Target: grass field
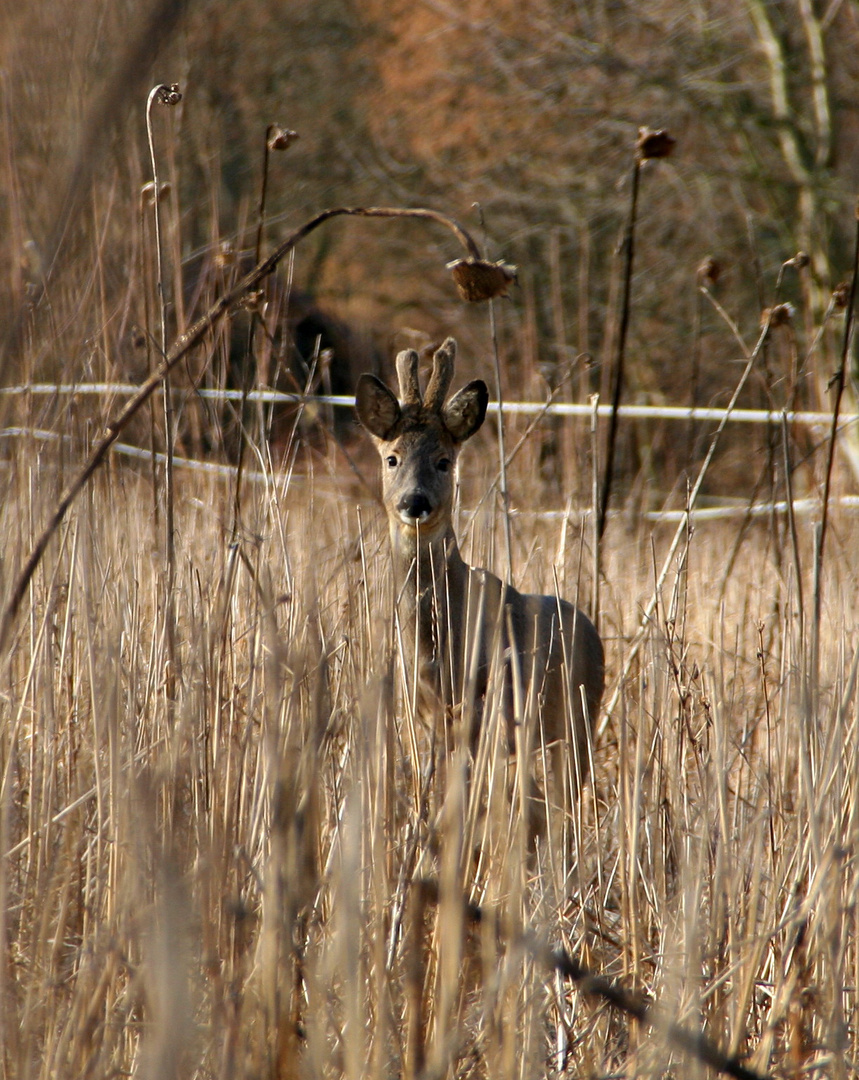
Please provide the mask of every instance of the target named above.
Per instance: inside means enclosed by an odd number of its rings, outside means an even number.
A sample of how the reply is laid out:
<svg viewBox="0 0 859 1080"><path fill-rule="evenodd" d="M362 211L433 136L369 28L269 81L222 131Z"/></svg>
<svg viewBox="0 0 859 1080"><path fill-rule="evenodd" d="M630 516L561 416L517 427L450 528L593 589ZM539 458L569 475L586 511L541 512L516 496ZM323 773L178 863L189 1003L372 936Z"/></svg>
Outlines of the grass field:
<svg viewBox="0 0 859 1080"><path fill-rule="evenodd" d="M508 760L491 708L470 775L460 753L442 764L431 732L415 721L400 689L382 512L336 450L315 448L274 463L261 449L244 484L239 529L232 545L233 480L177 469L175 582L168 603L163 494L157 510L149 468L114 455L74 504L33 577L2 664L0 1066L5 1077L540 1076L704 1075L704 1067L672 1048L663 1023L641 1026L546 968L546 946L564 946L591 970L660 1001L666 1018L708 1037L758 1070L782 1076L849 1076L859 1067L856 837L859 803L856 680L859 645L859 562L855 517L834 508L825 553L819 635L814 631L812 523L799 518L794 541L784 519L701 523L683 534L662 585L653 593L675 528L620 513L604 537L598 616L609 662L604 711L597 721L591 774L569 829L571 860L557 823L528 854L517 762ZM59 412L50 426L79 440L69 445L18 438L3 455L2 586L7 591L78 462L89 429ZM535 457L527 445L510 469L515 584L592 602L592 556L586 520L531 513ZM470 515L494 475L490 432L465 451L459 528L465 557L503 572L503 517L494 498ZM582 484L571 458L564 484ZM540 746L532 767L544 789Z"/></svg>
<svg viewBox="0 0 859 1080"><path fill-rule="evenodd" d="M857 372L851 333L859 263L855 202L856 5L772 4L639 5L291 3L30 3L2 15L0 400L0 1080L532 1080L537 1077L702 1079L726 1071L740 1080L844 1080L859 1074L859 567L856 424L843 428L828 470L829 429L725 427L621 419L618 439L584 419L506 416L508 503L498 476L502 448L493 416L462 454L456 518L463 556L526 589L573 599L597 622L607 653L606 689L579 798L565 819L531 710L520 704L512 757L495 685L472 759L458 728L420 718L405 680L373 447L318 400L277 420L248 408L241 419L193 392L237 385L337 390L402 345L457 336L462 364L453 388L478 375L511 398L650 403L856 411ZM154 393L131 419L110 428L123 403L78 394L35 397L32 384L148 384ZM605 461L614 460L609 525L597 544L593 510ZM737 512L737 517L668 520L687 500ZM748 507L795 494L812 512L747 514ZM169 365L172 414L157 383ZM535 798L545 827L532 843Z"/></svg>

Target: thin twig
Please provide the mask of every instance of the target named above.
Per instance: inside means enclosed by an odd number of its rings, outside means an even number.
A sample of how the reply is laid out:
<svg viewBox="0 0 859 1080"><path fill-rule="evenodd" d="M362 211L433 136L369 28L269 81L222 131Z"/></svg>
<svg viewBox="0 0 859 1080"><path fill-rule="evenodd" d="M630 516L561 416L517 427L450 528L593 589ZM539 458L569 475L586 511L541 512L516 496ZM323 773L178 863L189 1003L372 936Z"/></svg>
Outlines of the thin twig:
<svg viewBox="0 0 859 1080"><path fill-rule="evenodd" d="M245 362L243 366L242 393L238 423L238 457L231 526L231 543L236 544L239 530L242 481L244 467L246 443L248 438L247 425L247 405L253 375L256 369L255 342L257 327L263 322L259 305L255 302L251 307ZM274 148L286 149L297 136L295 132L285 130L278 124L269 124L265 132L260 193L257 211L257 225L253 264L258 265L261 260L268 185L269 152ZM260 435L264 434L261 426Z"/></svg>
<svg viewBox="0 0 859 1080"><path fill-rule="evenodd" d="M250 271L225 293L199 318L178 337L157 368L141 385L135 394L107 425L106 432L93 449L84 466L68 487L35 543L10 592L0 623L0 654L5 651L16 615L35 571L50 541L71 505L104 460L122 431L183 357L203 339L225 314L248 290L256 287L297 244L321 225L337 216L353 216L379 218L415 218L435 222L451 229L472 257L480 258L479 248L467 232L455 221L438 212L423 208L351 208L341 207L323 211L299 227L276 248L274 252Z"/></svg>
<svg viewBox="0 0 859 1080"><path fill-rule="evenodd" d="M506 583L512 585L512 539L510 517L510 502L507 478L507 465L505 444L502 388L494 300L489 299L490 325L493 353L494 370L498 403L498 423L497 427L499 446L499 489L501 497L504 526L506 565Z"/></svg>
<svg viewBox="0 0 859 1080"><path fill-rule="evenodd" d="M167 701L172 702L175 695L176 653L174 614L175 558L175 540L174 507L175 503L173 462L175 437L171 388L167 379L163 381L163 409L165 432L165 544L166 572L164 613L168 659L167 681ZM171 106L177 104L181 97L177 87L160 84L152 88L148 96L146 110L146 127L153 181L153 202L159 318L159 349L161 356L166 355L167 343L166 304L163 280L163 251L160 216L161 189L158 174L152 125L152 108L155 102Z"/></svg>
<svg viewBox="0 0 859 1080"><path fill-rule="evenodd" d="M152 370L152 344L150 306L150 282L146 256L146 187L141 191L139 212L140 218L140 271L144 313L143 335L147 371ZM154 535L157 536L160 530L159 489L157 453L155 403L150 401L149 418L150 456L153 503L153 523Z"/></svg>
<svg viewBox="0 0 859 1080"><path fill-rule="evenodd" d="M634 252L634 236L637 217L638 196L641 170L646 161L668 157L672 152L676 140L665 130L652 130L643 126L639 131L635 146L629 217L623 238L624 272L621 318L613 377L612 407L597 533L601 540L605 528L613 475L614 457L618 423L618 412L623 384L625 352L630 315L630 299Z"/></svg>
<svg viewBox="0 0 859 1080"><path fill-rule="evenodd" d="M504 524L506 583L512 585L512 535L510 517L510 499L507 478L507 461L505 447L505 431L500 361L494 298L489 299L489 311L490 333L493 357L493 367L498 405L498 422L497 426L499 459L498 489L501 497ZM486 243L486 230L483 209L479 203L474 203L484 235L484 246Z"/></svg>
<svg viewBox="0 0 859 1080"><path fill-rule="evenodd" d="M790 458L789 429L786 410L782 415L781 431L785 481L785 500L791 543L797 591L797 604L799 620L799 641L804 643L804 632L805 616L801 566L798 537L794 504L794 496L792 476L792 463Z"/></svg>
<svg viewBox="0 0 859 1080"><path fill-rule="evenodd" d="M639 185L642 161L636 152L632 176L632 187L629 216L622 243L624 259L624 272L619 333L613 373L612 408L607 442L605 467L599 511L598 537L602 538L605 528L612 483L613 466L618 425L618 412L623 384L626 340L629 326L631 284L634 253L634 233L636 220Z"/></svg>

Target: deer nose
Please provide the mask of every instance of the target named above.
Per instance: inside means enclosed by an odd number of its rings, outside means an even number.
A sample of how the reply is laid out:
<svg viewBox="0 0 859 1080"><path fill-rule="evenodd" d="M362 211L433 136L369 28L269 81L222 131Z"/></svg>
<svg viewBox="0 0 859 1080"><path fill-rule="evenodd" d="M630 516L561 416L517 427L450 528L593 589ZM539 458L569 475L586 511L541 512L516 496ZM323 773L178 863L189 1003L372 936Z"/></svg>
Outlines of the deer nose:
<svg viewBox="0 0 859 1080"><path fill-rule="evenodd" d="M431 504L428 498L422 493L417 492L408 494L403 496L398 503L397 508L401 515L415 521L421 521L426 519L431 512L432 508Z"/></svg>

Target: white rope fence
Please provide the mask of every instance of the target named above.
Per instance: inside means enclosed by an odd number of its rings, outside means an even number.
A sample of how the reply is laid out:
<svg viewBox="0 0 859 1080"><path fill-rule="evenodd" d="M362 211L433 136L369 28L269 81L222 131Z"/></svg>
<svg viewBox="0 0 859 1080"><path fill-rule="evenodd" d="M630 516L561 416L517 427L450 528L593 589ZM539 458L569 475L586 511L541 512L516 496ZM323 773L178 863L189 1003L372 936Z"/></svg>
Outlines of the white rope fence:
<svg viewBox="0 0 859 1080"><path fill-rule="evenodd" d="M623 404L618 409L619 417L633 419L658 419L678 421L722 421L727 414L732 422L760 424L781 424L784 418L788 424L828 427L832 419L831 413L811 411L780 411L753 409L734 409L730 411L721 408ZM119 383L83 383L79 384L34 384L0 388L0 397L73 397L96 396L131 397L140 389L136 385ZM265 404L323 404L341 408L353 408L355 403L352 395L305 395L268 390L255 390L247 394L247 401ZM576 417L591 417L595 409L589 404L554 402L505 402L502 407L505 415L535 415L540 414ZM196 396L204 400L241 402L243 395L241 390L197 389L188 391L189 396ZM859 413L845 413L840 418L840 429L859 422ZM608 417L611 413L611 405L601 404L596 407L597 417ZM498 402L489 402L488 413L498 413Z"/></svg>
<svg viewBox="0 0 859 1080"><path fill-rule="evenodd" d="M830 413L813 411L727 410L719 408L635 405L620 405L619 416L632 419L659 419L673 421L722 421L727 413L729 421L758 424L794 424L828 429L832 419ZM84 383L80 384L38 384L0 388L0 397L68 397L99 396L130 397L139 390L136 385L111 383ZM761 517L788 512L787 501L750 504L741 501L716 507L694 508L688 515L690 521L701 522L747 517ZM354 397L346 395L303 395L258 389L247 394L247 400L267 404L325 404L333 407L354 408ZM595 408L588 404L524 402L503 402L504 415L546 415L592 417ZM174 467L228 479L236 475L236 466L174 456ZM42 429L23 427L0 428L0 439L29 438L47 442L70 437ZM557 519L587 517L591 511L536 511L511 509L515 516ZM188 393L207 400L241 402L243 395L239 390L199 389ZM686 510L645 511L644 518L652 522L675 523L687 518ZM130 458L152 460L150 450L117 441L111 451ZM793 501L794 514L811 515L820 511L820 500L804 498ZM274 477L261 471L244 469L244 478L253 483L270 484ZM843 496L833 502L847 510L859 510L859 496ZM839 431L859 421L859 414L850 413L840 416ZM597 405L596 416L607 417L612 412L609 405ZM498 414L498 402L489 402L488 412ZM155 453L156 462L163 465L166 461L164 453Z"/></svg>

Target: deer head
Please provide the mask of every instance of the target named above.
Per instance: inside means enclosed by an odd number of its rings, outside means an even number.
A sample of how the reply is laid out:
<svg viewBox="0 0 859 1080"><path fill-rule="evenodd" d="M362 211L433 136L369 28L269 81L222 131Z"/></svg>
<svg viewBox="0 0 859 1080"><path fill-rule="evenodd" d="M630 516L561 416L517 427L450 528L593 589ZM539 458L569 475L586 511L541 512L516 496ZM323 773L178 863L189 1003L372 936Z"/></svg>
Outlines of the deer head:
<svg viewBox="0 0 859 1080"><path fill-rule="evenodd" d="M356 411L360 422L373 438L382 460L383 499L392 527L420 532L421 539L430 542L450 529L454 471L459 449L480 427L484 421L488 400L487 387L481 379L470 382L445 403L445 398L453 377L456 343L449 337L436 352L426 392L422 395L418 375L418 354L413 350L402 351L397 358L400 399L374 375L364 374L359 379L356 392Z"/></svg>

